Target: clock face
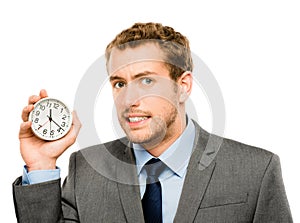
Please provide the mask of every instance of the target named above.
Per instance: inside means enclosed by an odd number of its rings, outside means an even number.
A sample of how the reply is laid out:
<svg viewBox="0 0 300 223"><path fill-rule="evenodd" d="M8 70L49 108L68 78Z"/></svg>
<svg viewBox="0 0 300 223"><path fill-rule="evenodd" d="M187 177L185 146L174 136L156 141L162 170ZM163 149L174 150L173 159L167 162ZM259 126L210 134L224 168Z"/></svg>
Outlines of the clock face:
<svg viewBox="0 0 300 223"><path fill-rule="evenodd" d="M66 135L70 129L72 124L72 115L68 107L62 102L56 99L50 98L44 98L34 104L34 110L29 114L29 119L32 123L31 128L35 135L44 140L48 140L50 141L59 139Z"/></svg>

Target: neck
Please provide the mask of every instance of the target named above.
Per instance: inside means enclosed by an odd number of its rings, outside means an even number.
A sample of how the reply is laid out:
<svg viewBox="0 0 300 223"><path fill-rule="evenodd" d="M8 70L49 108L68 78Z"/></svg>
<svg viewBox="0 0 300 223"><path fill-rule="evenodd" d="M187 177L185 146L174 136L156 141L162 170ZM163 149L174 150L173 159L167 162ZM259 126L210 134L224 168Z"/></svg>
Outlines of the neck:
<svg viewBox="0 0 300 223"><path fill-rule="evenodd" d="M158 157L172 145L180 136L183 132L186 127L186 117L184 112L183 115L180 116L169 128L167 132L167 133L163 139L163 140L158 139L157 141L149 143L145 143L141 145L153 156L156 157Z"/></svg>

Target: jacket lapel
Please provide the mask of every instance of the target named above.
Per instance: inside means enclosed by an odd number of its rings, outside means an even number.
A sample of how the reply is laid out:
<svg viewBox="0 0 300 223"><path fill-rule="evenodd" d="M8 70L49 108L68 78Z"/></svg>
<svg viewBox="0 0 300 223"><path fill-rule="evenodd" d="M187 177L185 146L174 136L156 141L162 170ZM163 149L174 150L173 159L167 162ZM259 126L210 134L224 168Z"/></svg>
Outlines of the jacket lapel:
<svg viewBox="0 0 300 223"><path fill-rule="evenodd" d="M194 146L193 151L188 167L186 176L182 192L174 222L193 222L204 196L206 190L209 184L213 174L216 164L214 159L217 153L220 146L221 141L213 139L215 136L209 134L201 128L198 124L194 122L196 129L196 134Z"/></svg>
<svg viewBox="0 0 300 223"><path fill-rule="evenodd" d="M128 145L124 152L123 160L117 165L116 172L117 177L118 181L118 187L120 199L123 207L124 213L126 217L127 222L144 222L143 212L141 202L140 194L140 190L138 182L137 173L135 163L135 159L131 148Z"/></svg>
<svg viewBox="0 0 300 223"><path fill-rule="evenodd" d="M214 135L209 134L204 130L195 122L194 123L196 130L196 136L192 155L188 167L182 192L174 222L193 222L202 201L215 169L216 164L215 157L217 154L222 142L222 138ZM135 158L132 149L128 143L127 146L120 157L120 161L116 167L116 174L118 182L118 187L120 199L123 207L127 222L144 222L143 213L141 202L139 185L137 175L135 163Z"/></svg>

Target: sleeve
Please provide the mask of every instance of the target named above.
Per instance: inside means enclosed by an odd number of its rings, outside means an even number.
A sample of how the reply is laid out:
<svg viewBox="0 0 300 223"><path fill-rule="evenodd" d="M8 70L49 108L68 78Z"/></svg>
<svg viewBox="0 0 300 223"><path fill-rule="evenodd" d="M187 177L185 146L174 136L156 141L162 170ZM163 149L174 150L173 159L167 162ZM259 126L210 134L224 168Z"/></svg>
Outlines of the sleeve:
<svg viewBox="0 0 300 223"><path fill-rule="evenodd" d="M22 180L20 176L13 184L13 193L15 209L17 219L19 223L38 222L47 222L51 223L56 222L64 222L60 220L62 215L61 206L61 198L60 179L43 183L36 184L25 186L24 187L21 183Z"/></svg>
<svg viewBox="0 0 300 223"><path fill-rule="evenodd" d="M16 216L19 223L38 222L48 223L52 223L75 222L79 222L78 217L76 206L74 185L75 167L75 153L73 153L70 159L69 170L69 174L64 183L63 188L64 192L62 192L60 179L43 182L30 185L22 185L22 177L17 178L13 185L13 196Z"/></svg>
<svg viewBox="0 0 300 223"><path fill-rule="evenodd" d="M281 170L279 157L277 155L273 155L266 169L264 176L262 180L259 194L255 213L254 218L254 223L258 223L265 222L263 223L276 222L282 222L289 223L293 222L283 182Z"/></svg>

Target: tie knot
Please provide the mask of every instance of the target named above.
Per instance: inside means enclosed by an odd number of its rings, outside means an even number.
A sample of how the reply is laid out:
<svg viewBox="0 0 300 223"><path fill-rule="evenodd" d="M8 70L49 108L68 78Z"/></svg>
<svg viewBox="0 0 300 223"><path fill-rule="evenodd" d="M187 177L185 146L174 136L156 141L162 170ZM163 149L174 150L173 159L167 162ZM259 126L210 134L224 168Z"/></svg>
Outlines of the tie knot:
<svg viewBox="0 0 300 223"><path fill-rule="evenodd" d="M165 164L159 159L153 158L147 162L144 167L147 173L148 183L152 183L158 180L159 175L162 173L165 168Z"/></svg>

